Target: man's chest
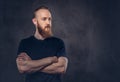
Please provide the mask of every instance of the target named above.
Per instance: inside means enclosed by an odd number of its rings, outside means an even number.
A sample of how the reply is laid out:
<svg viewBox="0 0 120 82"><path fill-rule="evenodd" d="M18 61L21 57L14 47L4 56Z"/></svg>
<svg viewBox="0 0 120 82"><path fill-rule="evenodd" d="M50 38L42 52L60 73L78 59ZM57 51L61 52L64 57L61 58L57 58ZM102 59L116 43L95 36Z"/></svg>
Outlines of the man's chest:
<svg viewBox="0 0 120 82"><path fill-rule="evenodd" d="M33 59L39 59L51 56L56 56L57 54L57 50L58 52L59 46L55 43L48 43L50 42L46 43L42 42L44 43L37 44L39 43L31 43L31 45L28 45L27 51L29 52L27 52L29 56Z"/></svg>

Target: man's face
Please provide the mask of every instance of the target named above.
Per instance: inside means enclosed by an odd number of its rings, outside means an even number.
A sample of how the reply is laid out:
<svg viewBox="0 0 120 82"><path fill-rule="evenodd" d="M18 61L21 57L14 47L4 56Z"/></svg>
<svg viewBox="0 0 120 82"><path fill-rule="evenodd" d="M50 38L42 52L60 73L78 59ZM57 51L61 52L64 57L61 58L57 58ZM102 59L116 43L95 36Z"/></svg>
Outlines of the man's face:
<svg viewBox="0 0 120 82"><path fill-rule="evenodd" d="M46 9L41 9L37 11L36 14L35 18L36 20L36 26L38 30L39 34L41 34L44 38L48 37L52 35L51 28L51 22L52 18L51 17L51 13Z"/></svg>

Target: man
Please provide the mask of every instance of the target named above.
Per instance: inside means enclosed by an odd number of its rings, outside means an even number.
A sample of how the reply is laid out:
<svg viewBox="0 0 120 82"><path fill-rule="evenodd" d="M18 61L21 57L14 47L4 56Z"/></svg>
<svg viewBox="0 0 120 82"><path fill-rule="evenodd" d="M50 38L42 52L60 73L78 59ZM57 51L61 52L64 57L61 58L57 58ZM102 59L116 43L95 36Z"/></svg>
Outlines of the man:
<svg viewBox="0 0 120 82"><path fill-rule="evenodd" d="M33 36L31 36L28 38L21 40L20 45L19 43L18 54L17 52L18 56L16 59L17 66L20 73L24 73L26 74L25 81L28 82L61 82L61 75L66 72L66 71L68 60L66 56L64 42L60 39L52 36L51 26L52 19L50 11L48 8L49 7L41 6L36 9L35 9L34 13L34 17L33 17L32 21L35 26L36 30Z"/></svg>

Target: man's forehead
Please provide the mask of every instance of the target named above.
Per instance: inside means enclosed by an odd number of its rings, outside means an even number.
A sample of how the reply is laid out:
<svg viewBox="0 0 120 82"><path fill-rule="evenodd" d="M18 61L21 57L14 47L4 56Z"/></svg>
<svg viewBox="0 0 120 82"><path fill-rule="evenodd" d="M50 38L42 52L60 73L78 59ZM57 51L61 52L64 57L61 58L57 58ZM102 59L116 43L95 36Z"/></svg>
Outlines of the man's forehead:
<svg viewBox="0 0 120 82"><path fill-rule="evenodd" d="M49 10L45 9L39 9L36 13L36 15L41 16L50 16L51 18L51 14Z"/></svg>

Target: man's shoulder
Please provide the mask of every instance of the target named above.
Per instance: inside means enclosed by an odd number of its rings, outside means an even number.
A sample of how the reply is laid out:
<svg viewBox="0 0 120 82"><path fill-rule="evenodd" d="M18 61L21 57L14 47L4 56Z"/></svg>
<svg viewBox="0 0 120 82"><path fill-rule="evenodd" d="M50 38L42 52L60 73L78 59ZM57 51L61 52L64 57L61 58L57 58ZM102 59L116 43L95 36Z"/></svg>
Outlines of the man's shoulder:
<svg viewBox="0 0 120 82"><path fill-rule="evenodd" d="M27 42L33 40L35 38L33 36L29 36L29 37L24 38L20 41L23 42Z"/></svg>
<svg viewBox="0 0 120 82"><path fill-rule="evenodd" d="M63 39L53 36L49 38L51 38L51 39L59 41L63 41L61 40Z"/></svg>
<svg viewBox="0 0 120 82"><path fill-rule="evenodd" d="M50 38L54 41L61 42L59 43L64 43L64 41L60 38L53 36Z"/></svg>

